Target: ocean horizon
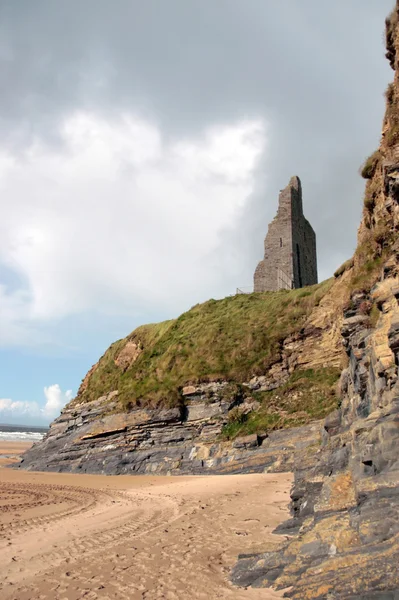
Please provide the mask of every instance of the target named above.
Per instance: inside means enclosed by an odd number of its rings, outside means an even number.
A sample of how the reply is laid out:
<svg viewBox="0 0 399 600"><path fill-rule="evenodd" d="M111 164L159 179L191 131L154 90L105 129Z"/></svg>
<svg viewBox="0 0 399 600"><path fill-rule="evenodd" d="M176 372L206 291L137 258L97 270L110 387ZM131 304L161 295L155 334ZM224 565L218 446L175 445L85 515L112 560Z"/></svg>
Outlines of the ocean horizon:
<svg viewBox="0 0 399 600"><path fill-rule="evenodd" d="M0 441L30 441L34 442L36 441L40 441L48 431L49 427L42 426L38 426L14 424L0 424Z"/></svg>

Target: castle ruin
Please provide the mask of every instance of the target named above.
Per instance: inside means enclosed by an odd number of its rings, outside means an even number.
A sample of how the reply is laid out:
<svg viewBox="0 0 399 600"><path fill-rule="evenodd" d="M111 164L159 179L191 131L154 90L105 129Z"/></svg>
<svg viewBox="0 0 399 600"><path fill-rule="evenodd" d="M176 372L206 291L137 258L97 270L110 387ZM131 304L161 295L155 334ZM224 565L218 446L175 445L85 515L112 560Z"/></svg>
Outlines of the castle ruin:
<svg viewBox="0 0 399 600"><path fill-rule="evenodd" d="M254 292L273 291L284 289L299 288L317 283L317 267L316 238L314 230L304 216L302 202L302 189L300 179L294 175L285 189L280 192L278 211L276 216L269 226L264 244L265 250L264 258L257 266L254 275Z"/></svg>

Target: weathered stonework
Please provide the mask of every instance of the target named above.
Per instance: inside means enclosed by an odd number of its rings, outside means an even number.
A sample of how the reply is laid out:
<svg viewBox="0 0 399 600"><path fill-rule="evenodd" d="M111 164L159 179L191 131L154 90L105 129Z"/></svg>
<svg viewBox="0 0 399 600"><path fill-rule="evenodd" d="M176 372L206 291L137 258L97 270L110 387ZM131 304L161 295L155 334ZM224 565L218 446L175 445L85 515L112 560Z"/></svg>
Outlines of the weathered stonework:
<svg viewBox="0 0 399 600"><path fill-rule="evenodd" d="M278 212L274 220L270 223L265 241L265 253L264 258L257 266L254 276L254 292L273 291L280 289L299 288L317 283L317 270L316 237L312 227L303 215L302 196L302 189L300 179L296 176L291 178L287 187L280 192Z"/></svg>

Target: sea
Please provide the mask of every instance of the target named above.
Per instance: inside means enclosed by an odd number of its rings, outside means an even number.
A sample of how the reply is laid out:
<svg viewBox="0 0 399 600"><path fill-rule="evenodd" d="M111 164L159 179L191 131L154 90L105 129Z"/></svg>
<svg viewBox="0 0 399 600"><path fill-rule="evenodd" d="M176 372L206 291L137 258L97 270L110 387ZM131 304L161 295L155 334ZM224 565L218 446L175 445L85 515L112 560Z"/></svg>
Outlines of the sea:
<svg viewBox="0 0 399 600"><path fill-rule="evenodd" d="M3 441L11 442L14 441L21 441L36 442L41 440L48 431L48 427L39 427L29 426L0 424L0 442Z"/></svg>

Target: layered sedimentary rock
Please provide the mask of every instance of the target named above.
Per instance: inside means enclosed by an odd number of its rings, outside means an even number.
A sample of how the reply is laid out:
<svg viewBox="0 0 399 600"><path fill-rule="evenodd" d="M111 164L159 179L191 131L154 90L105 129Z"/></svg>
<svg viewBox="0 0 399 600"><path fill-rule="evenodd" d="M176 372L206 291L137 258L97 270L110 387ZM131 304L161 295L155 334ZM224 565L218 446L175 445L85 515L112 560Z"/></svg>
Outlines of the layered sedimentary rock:
<svg viewBox="0 0 399 600"><path fill-rule="evenodd" d="M279 552L240 557L232 576L233 581L239 585L269 586L271 582L277 588L293 587L286 595L294 599L393 600L399 597L399 315L399 105L398 31L399 3L387 21L387 56L395 72L395 78L387 92L387 106L380 149L365 162L362 175L367 178L364 213L358 236L358 246L353 260L336 274L345 272L351 292L350 298L344 307L344 319L341 324L342 343L348 358L348 366L343 370L340 381L341 406L323 422L321 447L295 461L295 482L291 495L292 519L279 528L279 532L294 535L284 541Z"/></svg>
<svg viewBox="0 0 399 600"><path fill-rule="evenodd" d="M111 394L82 406L76 405L66 409L54 423L44 441L36 445L26 454L21 466L28 469L41 470L114 474L185 474L226 473L277 471L289 471L293 469L294 458L311 446L318 445L320 438L320 423L313 423L296 429L259 433L238 438L233 443L220 441L221 430L227 422L229 411L238 405L242 411L251 411L257 408L252 402L244 401L238 396L225 394L229 384L225 382L186 387L185 393L187 400L185 406L168 409L137 409L126 414L113 412L116 406L116 394ZM250 385L257 387L274 385L269 381L255 379Z"/></svg>
<svg viewBox="0 0 399 600"><path fill-rule="evenodd" d="M399 344L399 280L397 271L375 286L370 294L354 293L343 323L342 334L350 365L343 371L340 382L342 399L341 407L323 422L321 446L309 449L295 460L295 484L291 493L292 519L279 528L281 533L295 535L283 544L280 552L241 557L233 572L233 581L239 585L267 586L271 583L278 588L294 587L288 596L300 600L305 598L320 599L394 598L399 586L399 390L397 359ZM369 316L364 314L364 304L376 301L381 311L376 328L370 327Z"/></svg>

